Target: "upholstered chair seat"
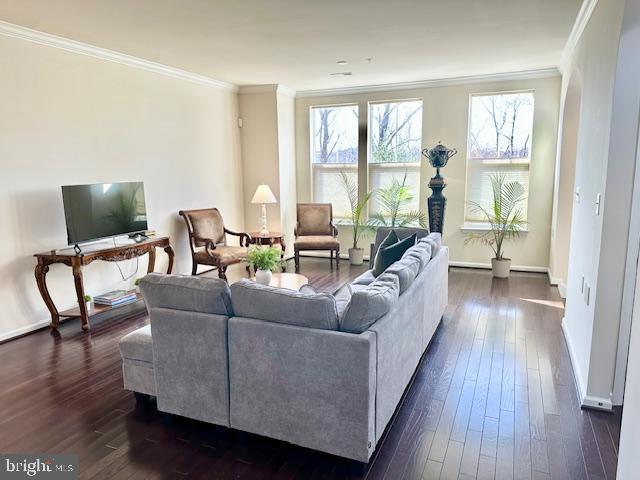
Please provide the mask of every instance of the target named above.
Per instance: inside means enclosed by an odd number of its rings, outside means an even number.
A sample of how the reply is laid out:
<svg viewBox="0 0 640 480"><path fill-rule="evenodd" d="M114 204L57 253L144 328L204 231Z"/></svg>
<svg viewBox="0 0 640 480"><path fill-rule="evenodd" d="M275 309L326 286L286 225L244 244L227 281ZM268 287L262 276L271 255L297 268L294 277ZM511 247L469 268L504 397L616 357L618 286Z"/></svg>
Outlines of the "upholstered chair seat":
<svg viewBox="0 0 640 480"><path fill-rule="evenodd" d="M295 234L294 249L296 271L299 271L299 252L313 250L326 250L330 251L330 262L332 262L335 254L336 262L336 266L339 266L339 254L340 246L337 236L337 228L333 225L332 210L332 204L300 203L297 206L297 222L294 234Z"/></svg>
<svg viewBox="0 0 640 480"><path fill-rule="evenodd" d="M294 241L294 246L300 250L312 250L335 249L339 249L339 241L335 237L328 235L311 235L309 236L300 237Z"/></svg>
<svg viewBox="0 0 640 480"><path fill-rule="evenodd" d="M198 262L202 264L215 266L217 261L229 264L247 259L248 248L244 247L230 246L222 245L215 248L215 249L208 252L204 248L196 251L194 255Z"/></svg>
<svg viewBox="0 0 640 480"><path fill-rule="evenodd" d="M185 220L189 236L189 242L192 255L192 275L198 274L197 269L199 264L217 267L219 277L226 280L226 270L228 266L246 260L251 237L245 232L234 232L226 228L222 217L218 209L214 208L209 209L187 210L181 210L179 213ZM239 246L227 245L227 235L239 236ZM249 266L246 271L249 272Z"/></svg>

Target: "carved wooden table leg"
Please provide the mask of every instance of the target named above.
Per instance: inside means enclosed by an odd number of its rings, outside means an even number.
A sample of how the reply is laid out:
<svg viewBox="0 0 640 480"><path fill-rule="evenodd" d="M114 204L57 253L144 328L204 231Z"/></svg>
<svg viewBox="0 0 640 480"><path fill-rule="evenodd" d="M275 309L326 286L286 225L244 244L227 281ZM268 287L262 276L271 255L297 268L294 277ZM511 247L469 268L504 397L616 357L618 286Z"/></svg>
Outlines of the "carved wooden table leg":
<svg viewBox="0 0 640 480"><path fill-rule="evenodd" d="M88 331L90 327L89 322L89 317L84 297L85 297L83 282L82 266L81 266L79 257L74 257L72 267L76 292L82 325L82 331Z"/></svg>
<svg viewBox="0 0 640 480"><path fill-rule="evenodd" d="M151 273L154 271L155 265L156 254L155 247L152 247L148 254L149 255L148 264L148 268L147 273Z"/></svg>
<svg viewBox="0 0 640 480"><path fill-rule="evenodd" d="M52 300L46 284L46 275L49 270L49 266L44 263L43 259L38 259L38 263L35 268L35 277L39 291L51 315L51 327L57 329L59 326L59 313Z"/></svg>
<svg viewBox="0 0 640 480"><path fill-rule="evenodd" d="M173 265L174 259L174 252L171 246L169 245L164 248L164 250L168 256L168 261L167 274L171 274Z"/></svg>

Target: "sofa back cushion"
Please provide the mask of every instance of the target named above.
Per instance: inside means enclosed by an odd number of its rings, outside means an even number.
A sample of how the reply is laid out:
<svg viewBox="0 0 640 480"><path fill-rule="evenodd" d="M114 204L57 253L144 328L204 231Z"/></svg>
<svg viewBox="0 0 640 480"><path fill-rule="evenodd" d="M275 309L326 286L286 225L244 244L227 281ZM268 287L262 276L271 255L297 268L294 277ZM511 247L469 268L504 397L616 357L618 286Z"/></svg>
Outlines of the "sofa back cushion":
<svg viewBox="0 0 640 480"><path fill-rule="evenodd" d="M385 272L378 277L374 282L364 288L355 290L352 288L351 298L340 319L340 330L353 333L361 333L365 331L380 318L387 313L398 299L399 295L399 280L397 275Z"/></svg>
<svg viewBox="0 0 640 480"><path fill-rule="evenodd" d="M413 257L418 259L419 263L419 272L423 270L430 260L431 258L431 245L426 242L419 242L404 253L403 259L409 257Z"/></svg>
<svg viewBox="0 0 640 480"><path fill-rule="evenodd" d="M411 285L420 271L421 259L413 255L408 255L397 261L388 268L385 273L391 273L397 275L399 282L399 295L402 295Z"/></svg>
<svg viewBox="0 0 640 480"><path fill-rule="evenodd" d="M442 245L442 237L440 233L436 232L433 232L428 235L420 240L419 242L428 243L431 247L431 258L435 257L439 251Z"/></svg>
<svg viewBox="0 0 640 480"><path fill-rule="evenodd" d="M338 330L338 319L335 300L332 295L325 293L308 293L262 285L250 280L244 279L230 286L233 307L236 316L318 329L333 330Z"/></svg>
<svg viewBox="0 0 640 480"><path fill-rule="evenodd" d="M232 316L233 312L229 287L227 283L221 279L178 275L170 275L151 273L142 279L139 286L147 306L150 310L156 308L163 308L204 313Z"/></svg>

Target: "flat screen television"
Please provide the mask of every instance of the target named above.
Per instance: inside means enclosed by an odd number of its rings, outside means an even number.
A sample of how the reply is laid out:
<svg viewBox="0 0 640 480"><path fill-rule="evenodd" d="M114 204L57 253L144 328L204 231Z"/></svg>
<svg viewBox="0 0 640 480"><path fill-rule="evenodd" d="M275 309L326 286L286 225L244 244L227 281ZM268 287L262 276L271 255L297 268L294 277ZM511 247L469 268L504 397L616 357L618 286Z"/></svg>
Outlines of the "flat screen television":
<svg viewBox="0 0 640 480"><path fill-rule="evenodd" d="M124 182L122 183L106 183L62 186L62 191L68 241L68 245L74 245L84 242L127 234L133 234L147 230L147 218L144 191L144 186L142 182Z"/></svg>

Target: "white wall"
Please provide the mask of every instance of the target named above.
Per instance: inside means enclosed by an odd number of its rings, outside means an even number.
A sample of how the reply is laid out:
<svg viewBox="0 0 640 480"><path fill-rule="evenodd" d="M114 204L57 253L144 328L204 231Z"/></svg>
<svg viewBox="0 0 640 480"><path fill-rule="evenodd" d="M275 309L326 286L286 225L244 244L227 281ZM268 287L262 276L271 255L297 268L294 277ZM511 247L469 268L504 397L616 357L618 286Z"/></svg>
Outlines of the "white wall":
<svg viewBox="0 0 640 480"><path fill-rule="evenodd" d="M0 183L0 217L3 221L0 249L0 302L4 306L0 322L0 340L49 322L49 314L38 292L34 278L34 253L66 246L66 236L60 185L140 180L144 181L150 228L171 236L177 255L175 271L190 272L190 259L184 226L177 214L178 209L216 206L221 209L229 226L241 229L244 225L239 135L237 125L237 95L230 92L22 40L0 36ZM115 263L94 262L85 269L85 287L88 294L95 294L123 286ZM56 264L48 275L48 283L53 299L61 310L75 305L75 293L70 268ZM134 271L135 261L121 262L126 274ZM164 254L159 252L157 269L166 266ZM139 273L145 272L146 259L141 259Z"/></svg>
<svg viewBox="0 0 640 480"><path fill-rule="evenodd" d="M575 170L575 189L580 189L580 200L573 203L565 317L563 325L583 405L609 408L614 400L612 396L620 319L620 310L635 155L635 140L638 110L637 95L628 95L634 87L621 84L620 66L626 62L637 63L632 54L620 64L618 51L624 4L624 0L599 1L563 73L563 103L571 78L579 74L582 84L582 93ZM583 293L583 277L585 288L591 288L588 304ZM635 108L635 119L629 123L628 108ZM597 194L601 194L600 214L596 213Z"/></svg>
<svg viewBox="0 0 640 480"><path fill-rule="evenodd" d="M278 163L279 156L278 141L278 123L276 93L274 89L267 91L262 91L239 94L239 111L242 122L241 134L242 152L244 199L244 208L247 231L260 231L261 205L250 204L258 184L268 184L279 202L280 185ZM280 209L279 204L267 205L268 230L279 231L281 227Z"/></svg>
<svg viewBox="0 0 640 480"><path fill-rule="evenodd" d="M361 112L366 111L368 101L396 100L409 98L423 100L423 116L422 147L432 147L440 141L447 146L456 148L459 152L441 172L447 183L444 193L447 198L444 241L450 248L451 261L475 265L488 265L492 256L489 248L478 245L465 245L465 234L461 229L464 222L467 136L469 94L533 89L535 93L535 105L530 176L529 219L529 232L515 243L507 245L506 252L513 260L514 265L546 271L549 264L549 245L553 191L553 175L555 164L559 108L560 76L555 77L432 87L420 89L335 96L304 97L296 99L296 136L298 201L311 201L309 110L310 106L351 103L358 103ZM421 169L421 208L426 212L426 199L432 192L425 186L436 171L424 160ZM345 253L349 245L349 229L340 229L341 250ZM367 252L368 239L363 239L360 246L364 246Z"/></svg>
<svg viewBox="0 0 640 480"><path fill-rule="evenodd" d="M295 145L295 101L292 95L277 89L277 115L278 135L280 196L280 206L281 230L285 237L287 255L292 255L294 238L293 232L296 224L296 203L297 199Z"/></svg>

